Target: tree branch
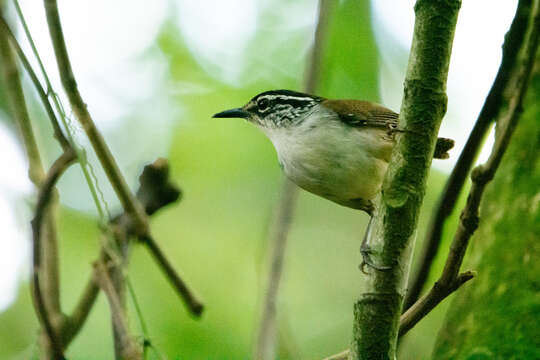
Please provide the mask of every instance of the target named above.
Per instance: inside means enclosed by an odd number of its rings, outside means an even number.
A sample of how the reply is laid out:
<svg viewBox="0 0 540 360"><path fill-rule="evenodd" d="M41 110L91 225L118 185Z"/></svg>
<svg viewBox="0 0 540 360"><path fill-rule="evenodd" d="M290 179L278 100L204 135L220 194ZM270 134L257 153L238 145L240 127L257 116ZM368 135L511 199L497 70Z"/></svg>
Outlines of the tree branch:
<svg viewBox="0 0 540 360"><path fill-rule="evenodd" d="M418 0L415 6L416 19L400 117L400 127L409 130L398 135L384 183L381 195L377 200L373 234L367 241L374 254L380 253L380 262L392 268L388 271L373 271L368 278L354 309L355 316L350 359L395 359L399 320L415 237L419 211L424 197L426 182L433 155L439 127L446 110L446 82L453 39L458 13L461 4L460 0Z"/></svg>
<svg viewBox="0 0 540 360"><path fill-rule="evenodd" d="M43 328L51 345L53 355L55 359L63 359L63 346L61 336L61 326L54 326L51 318L61 316L59 309L54 311L58 313L49 312L45 302L45 297L52 294L43 294L40 279L41 268L42 268L41 254L43 247L41 244L41 231L43 224L43 220L47 215L47 210L54 192L56 183L65 170L72 164L76 157L73 151L68 149L52 165L39 191L34 219L31 221L33 233L33 291L36 309Z"/></svg>
<svg viewBox="0 0 540 360"><path fill-rule="evenodd" d="M129 189L110 151L101 134L96 127L78 90L67 51L60 21L56 0L44 0L48 26L56 57L61 81L75 115L81 124L91 143L96 154L124 209L126 215L130 216L130 223L133 227L130 231L139 239L151 241L147 246L157 260L171 282L176 285L182 297L190 293L185 286L180 288L180 278L159 249L151 236L146 214L140 203L133 195ZM195 303L195 296L186 299L187 303L192 305L190 309L200 313L202 309L201 303Z"/></svg>
<svg viewBox="0 0 540 360"><path fill-rule="evenodd" d="M34 305L43 330L42 356L48 359L52 357L56 359L63 359L61 340L57 336L56 330L61 326L62 320L60 305L56 229L54 218L56 198L51 199L57 177L56 172L63 172L61 162L69 158L69 150L55 164L46 178L45 176L40 156L28 114L25 99L15 61L9 43L9 32L4 26L0 26L0 55L2 59L2 68L7 91L8 99L14 119L19 129L29 162L29 175L30 179L40 191L41 206L49 209L36 211L37 216L41 216L37 230L38 236L34 238L33 254L34 258L33 277L33 295ZM44 229L43 243L41 233ZM4 15L0 14L1 19Z"/></svg>
<svg viewBox="0 0 540 360"><path fill-rule="evenodd" d="M204 305L187 285L179 275L166 257L163 251L159 247L152 237L145 237L143 240L147 248L153 256L156 262L162 270L171 284L175 289L177 293L184 302L190 312L197 317L201 315L204 309Z"/></svg>
<svg viewBox="0 0 540 360"><path fill-rule="evenodd" d="M510 71L511 76L508 80L509 87L503 93L511 99L502 98L501 108L506 109L497 120L497 127L495 143L488 161L474 169L471 175L472 183L466 205L461 214L459 225L454 237L444 269L439 279L428 293L407 310L401 317L400 335L404 334L409 330L438 304L463 284L474 276L471 271L458 274L470 239L478 226L479 220L479 209L483 194L487 185L494 177L521 114L523 101L527 91L539 43L540 25L540 1L535 0L529 12L525 41L522 48L516 50L518 54L517 63Z"/></svg>
<svg viewBox="0 0 540 360"><path fill-rule="evenodd" d="M284 179L279 203L276 209L276 219L269 237L269 242L272 246L271 263L261 317L254 354L254 358L258 360L269 360L274 358L276 330L276 305L282 271L287 240L298 193L298 188L289 179ZM318 19L315 33L313 47L308 62L305 84L305 92L314 93L319 82L323 48L331 16L332 0L319 0L319 6Z"/></svg>
<svg viewBox="0 0 540 360"><path fill-rule="evenodd" d="M119 295L109 275L109 270L104 262L99 261L94 264L94 278L106 295L109 303L114 328L118 336L114 346L120 348L120 353L118 359L133 360L140 360L142 357L142 352L140 347L130 334L125 312Z"/></svg>
<svg viewBox="0 0 540 360"><path fill-rule="evenodd" d="M137 197L143 206L148 216L152 215L164 207L173 202L179 200L181 193L177 187L170 182L168 164L166 159L160 158L153 163L146 166L139 178L140 187L137 191ZM92 274L89 279L81 296L77 304L71 314L66 321L67 326L64 335L64 343L67 344L75 337L82 327L97 298L99 291L99 287ZM158 264L169 277L171 282L188 307L188 310L197 316L201 314L203 310L203 305L185 284L166 259L156 243L152 240L153 246L157 249L155 252L160 254L166 264ZM125 232L131 237L129 222L125 215L121 215L111 221L111 225L125 227L118 231ZM100 252L99 261L107 261L107 251L102 247Z"/></svg>
<svg viewBox="0 0 540 360"><path fill-rule="evenodd" d="M9 35L5 27L0 26L0 48L2 59L2 66L4 81L8 92L7 97L15 122L19 129L23 142L29 164L29 177L33 184L39 187L45 176L45 174L34 134L27 110L19 75L13 55L8 43Z"/></svg>
<svg viewBox="0 0 540 360"><path fill-rule="evenodd" d="M493 84L481 110L471 133L438 201L435 213L432 217L425 238L423 251L416 271L411 280L404 304L404 310L408 309L418 298L429 274L429 271L436 256L441 243L443 227L446 220L452 213L467 177L491 125L497 115L501 112L503 95L510 83L510 74L517 61L517 56L525 38L532 0L520 0L511 26L505 37L505 41L502 50L502 61Z"/></svg>
<svg viewBox="0 0 540 360"><path fill-rule="evenodd" d="M74 113L88 137L97 156L110 182L126 213L130 215L134 223L137 235L141 237L149 236L150 231L148 226L146 214L129 189L111 152L101 134L98 130L80 94L72 69L65 43L59 16L56 0L44 0L45 8L50 35L53 45L62 84L67 95Z"/></svg>
<svg viewBox="0 0 540 360"><path fill-rule="evenodd" d="M69 142L63 133L48 98L47 94L44 90L36 74L30 64L20 45L8 25L3 16L0 16L0 27L5 33L9 41L13 47L36 89L38 95L53 126L54 136L61 146L64 151L71 146Z"/></svg>

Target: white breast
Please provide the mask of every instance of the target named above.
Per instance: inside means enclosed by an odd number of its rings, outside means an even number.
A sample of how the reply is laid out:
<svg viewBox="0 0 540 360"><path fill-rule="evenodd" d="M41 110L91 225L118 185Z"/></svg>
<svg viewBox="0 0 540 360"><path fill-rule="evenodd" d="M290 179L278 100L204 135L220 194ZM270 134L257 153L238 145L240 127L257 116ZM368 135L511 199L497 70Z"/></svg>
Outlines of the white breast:
<svg viewBox="0 0 540 360"><path fill-rule="evenodd" d="M339 203L346 203L350 200L359 198L367 200L372 199L379 190L386 170L393 143L387 136L384 130L352 128L341 122L334 113L328 112L311 113L301 124L285 128L262 128L275 147L281 166L288 177L299 186L306 190Z"/></svg>

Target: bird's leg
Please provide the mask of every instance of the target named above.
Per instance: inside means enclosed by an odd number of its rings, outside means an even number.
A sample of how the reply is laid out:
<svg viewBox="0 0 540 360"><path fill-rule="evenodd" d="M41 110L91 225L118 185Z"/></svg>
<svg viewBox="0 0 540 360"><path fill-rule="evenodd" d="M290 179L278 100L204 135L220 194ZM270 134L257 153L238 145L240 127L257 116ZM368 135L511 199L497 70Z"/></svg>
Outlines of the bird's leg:
<svg viewBox="0 0 540 360"><path fill-rule="evenodd" d="M368 240L371 235L373 219L374 218L373 214L370 214L370 219L360 248L360 252L362 256L362 262L360 266L360 270L365 274L369 274L365 269L366 265L377 270L382 271L386 271L392 268L388 266L383 266L374 264L370 256L374 252L368 245Z"/></svg>

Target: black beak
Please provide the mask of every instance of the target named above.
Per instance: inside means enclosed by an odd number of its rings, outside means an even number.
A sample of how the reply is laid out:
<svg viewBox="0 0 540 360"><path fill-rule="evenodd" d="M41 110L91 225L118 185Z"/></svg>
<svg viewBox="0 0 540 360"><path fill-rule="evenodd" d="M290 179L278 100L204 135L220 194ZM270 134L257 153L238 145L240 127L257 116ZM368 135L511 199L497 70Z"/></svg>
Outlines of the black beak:
<svg viewBox="0 0 540 360"><path fill-rule="evenodd" d="M249 115L249 113L241 108L234 108L236 109L232 109L221 112L214 115L213 114L213 118L247 118Z"/></svg>

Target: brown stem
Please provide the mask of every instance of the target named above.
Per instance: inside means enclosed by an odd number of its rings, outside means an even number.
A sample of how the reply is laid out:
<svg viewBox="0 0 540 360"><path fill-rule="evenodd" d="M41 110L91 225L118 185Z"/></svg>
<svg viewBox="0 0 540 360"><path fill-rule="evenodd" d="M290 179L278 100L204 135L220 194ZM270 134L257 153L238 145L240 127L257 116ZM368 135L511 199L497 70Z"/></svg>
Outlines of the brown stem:
<svg viewBox="0 0 540 360"><path fill-rule="evenodd" d="M43 224L43 220L47 215L47 210L54 192L55 185L57 181L63 173L75 159L74 151L68 150L61 155L52 165L39 191L37 204L34 217L32 221L33 239L33 277L33 291L36 311L49 341L53 355L55 359L63 359L63 348L61 336L57 331L58 327L53 326L52 317L56 315L49 312L45 302L45 296L42 291L42 286L40 281L41 267L42 269L41 253L43 248L41 244L41 231Z"/></svg>
<svg viewBox="0 0 540 360"><path fill-rule="evenodd" d="M26 104L20 80L12 50L9 45L9 30L4 26L0 26L0 55L2 59L2 71L6 85L8 101L14 118L20 132L29 162L29 178L40 189L39 206L47 207L48 210L37 210L36 215L42 217L37 227L33 226L34 233L44 232L38 236L33 248L34 263L32 276L34 305L43 329L43 339L42 356L46 358L63 358L61 341L56 332L62 322L62 316L60 306L56 232L54 215L55 211L56 199L51 197L54 192L54 183L57 179L56 173L64 170L58 168L59 162L67 159L69 155L67 151L55 164L47 176L45 176L34 134L27 111ZM44 205L40 205L40 200L42 204L46 196Z"/></svg>
<svg viewBox="0 0 540 360"><path fill-rule="evenodd" d="M190 289L182 278L181 278L152 237L145 237L143 241L147 248L153 256L156 262L166 276L169 281L173 286L180 297L184 302L191 313L196 316L200 316L204 309L204 305Z"/></svg>
<svg viewBox="0 0 540 360"><path fill-rule="evenodd" d="M140 185L137 191L137 197L146 211L147 215L151 215L158 211L169 204L179 200L181 192L170 180L167 160L161 158L149 165L145 166L139 180ZM92 275L88 281L84 291L71 315L67 319L68 328L65 332L65 344L68 344L79 331L86 320L89 313L94 304L99 292L99 287ZM129 222L124 214L111 221L111 225L116 227L119 231L126 232L129 236L134 235L129 232ZM186 303L191 303L190 312L202 311L202 305L189 290L185 293L186 299ZM166 265L177 283L184 283L165 258L155 242L153 243L158 252L165 261ZM99 257L100 261L107 261L108 257L108 251L102 246Z"/></svg>
<svg viewBox="0 0 540 360"><path fill-rule="evenodd" d="M253 357L258 360L273 359L275 346L276 318L276 305L283 265L283 260L289 231L298 193L297 187L286 178L281 191L281 199L276 208L276 220L269 238L269 242L273 248L271 256L271 265L259 328ZM332 0L320 0L318 17L313 46L308 62L305 84L305 92L314 93L319 82L323 48L325 42L333 4Z"/></svg>
<svg viewBox="0 0 540 360"><path fill-rule="evenodd" d="M510 82L510 74L517 61L517 55L524 41L527 28L529 12L532 0L520 0L511 26L505 37L505 41L502 50L502 61L496 77L467 141L438 201L435 213L432 217L425 238L423 252L420 257L419 264L411 280L404 304L404 311L408 309L418 298L426 282L428 275L441 243L443 227L446 220L451 214L455 206L469 172L494 119L500 113L503 95Z"/></svg>
<svg viewBox="0 0 540 360"><path fill-rule="evenodd" d="M475 273L471 271L468 271L458 275L450 284L443 284L436 282L429 292L411 306L405 313L401 315L400 320L399 337L403 336L421 319L427 315L430 311L447 297L458 289L466 282L474 278Z"/></svg>
<svg viewBox="0 0 540 360"><path fill-rule="evenodd" d="M94 264L94 272L95 280L106 295L108 300L115 331L115 348L118 347L120 352L119 357L121 359L132 360L140 360L142 356L142 352L140 347L130 334L125 312L122 301L112 280L109 275L109 270L106 263L99 261Z"/></svg>
<svg viewBox="0 0 540 360"><path fill-rule="evenodd" d="M25 69L36 89L53 127L55 137L58 141L63 149L65 150L70 147L70 143L65 136L62 131L53 109L49 101L48 97L30 63L8 25L3 16L0 16L0 28L4 31Z"/></svg>
<svg viewBox="0 0 540 360"><path fill-rule="evenodd" d="M103 137L97 128L80 94L72 69L65 43L56 0L44 0L48 26L56 57L59 72L62 84L67 95L74 113L88 137L97 156L110 182L126 213L131 216L135 226L136 233L140 236L144 236L149 235L149 229L146 215L141 206L129 189L112 154Z"/></svg>

